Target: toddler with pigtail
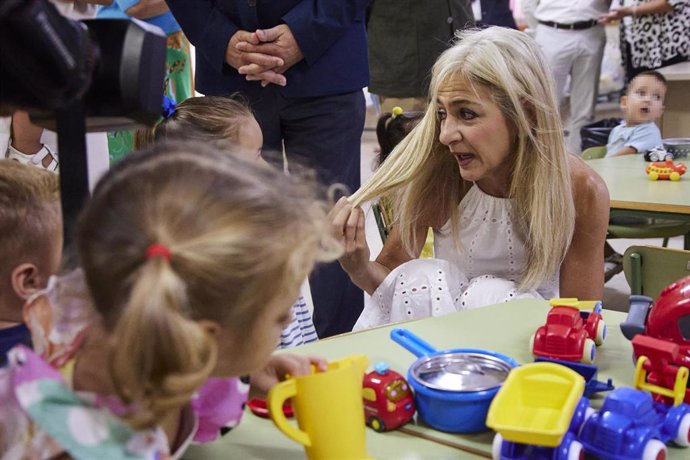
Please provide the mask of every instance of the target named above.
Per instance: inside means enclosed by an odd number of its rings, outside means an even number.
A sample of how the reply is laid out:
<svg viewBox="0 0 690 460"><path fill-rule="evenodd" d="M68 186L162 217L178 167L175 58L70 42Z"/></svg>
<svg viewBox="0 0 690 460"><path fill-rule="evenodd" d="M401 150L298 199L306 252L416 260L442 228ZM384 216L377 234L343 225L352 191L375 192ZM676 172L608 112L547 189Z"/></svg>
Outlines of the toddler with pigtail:
<svg viewBox="0 0 690 460"><path fill-rule="evenodd" d="M178 139L195 140L224 148L229 152L260 162L264 162L262 155L263 138L262 132L246 100L240 95L236 93L228 96L206 96L189 98L178 104L166 98L163 109L164 116L153 128L139 131L135 137L135 146L139 148L161 141ZM279 348L294 347L319 340L312 318L312 308L310 309L304 296L300 294L292 307L291 319L281 334L278 344ZM308 292L309 288L306 279L301 288L301 292Z"/></svg>
<svg viewBox="0 0 690 460"><path fill-rule="evenodd" d="M316 262L338 256L341 247L328 235L327 210L309 183L266 166L198 143L168 143L125 158L101 179L79 222L76 241L84 282L93 306L89 319L69 344L63 329L71 316L44 295L26 310L42 327L31 328L49 342L59 339L49 358L20 345L8 353L9 366L0 375L0 430L3 434L0 454L13 458L52 458L61 454L77 458L177 458L191 441L208 442L239 421L249 388L238 376L251 375L252 389L263 393L287 374L298 375L310 372L311 365L324 369L325 361L286 354L271 355L303 280ZM79 297L78 288L64 296Z"/></svg>

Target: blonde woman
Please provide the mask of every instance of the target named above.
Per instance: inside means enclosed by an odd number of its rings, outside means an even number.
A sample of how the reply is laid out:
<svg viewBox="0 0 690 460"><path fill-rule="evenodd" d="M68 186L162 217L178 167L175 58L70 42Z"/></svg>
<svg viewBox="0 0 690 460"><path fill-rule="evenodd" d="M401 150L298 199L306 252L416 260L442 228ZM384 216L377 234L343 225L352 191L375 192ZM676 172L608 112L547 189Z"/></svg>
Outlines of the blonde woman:
<svg viewBox="0 0 690 460"><path fill-rule="evenodd" d="M373 297L374 302L361 315L354 329L407 319L449 313L522 297L570 296L585 299L600 299L603 291L603 250L608 219L609 199L605 183L584 162L566 152L552 81L539 48L529 36L514 30L494 27L482 30L461 32L455 45L441 55L432 71L429 108L419 125L393 151L391 155L366 184L348 199L341 199L331 211L333 234L343 242L346 251L339 261L355 283ZM378 258L371 262L364 234L364 214L359 206L366 201L387 195L395 197L396 223ZM435 260L415 260L421 250L427 226L435 230Z"/></svg>

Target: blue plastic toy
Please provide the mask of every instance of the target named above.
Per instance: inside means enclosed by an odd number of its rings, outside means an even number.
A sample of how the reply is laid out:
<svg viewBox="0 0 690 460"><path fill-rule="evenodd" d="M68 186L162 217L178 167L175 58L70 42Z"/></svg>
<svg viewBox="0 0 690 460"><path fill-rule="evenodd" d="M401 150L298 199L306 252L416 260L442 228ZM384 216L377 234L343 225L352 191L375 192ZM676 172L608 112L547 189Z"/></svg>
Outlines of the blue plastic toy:
<svg viewBox="0 0 690 460"><path fill-rule="evenodd" d="M620 324L620 327L623 334L628 340L632 340L635 335L644 333L648 314L653 301L651 297L639 295L631 295L629 298L629 310L625 321Z"/></svg>
<svg viewBox="0 0 690 460"><path fill-rule="evenodd" d="M654 460L666 458L667 449L666 444L671 441L683 447L690 445L690 405L683 403L676 406L670 406L653 401L651 394L645 391L631 388L620 388L613 391L606 399L601 409L587 418L581 430L579 439L586 452L602 459L625 460Z"/></svg>
<svg viewBox="0 0 690 460"><path fill-rule="evenodd" d="M577 434L589 411L589 399L582 397L579 401L569 427L558 446L554 447L542 446L531 444L526 444L508 441L504 439L498 433L494 438L492 446L492 458L499 460L579 460L584 452L583 447L577 439Z"/></svg>
<svg viewBox="0 0 690 460"><path fill-rule="evenodd" d="M487 415L486 425L497 431L492 444L492 459L497 460L579 460L583 454L583 446L577 439L580 428L591 412L588 399L582 396L585 384L583 377L571 369L551 362L540 362L527 364L512 370L503 386L494 399Z"/></svg>
<svg viewBox="0 0 690 460"><path fill-rule="evenodd" d="M584 396L589 398L596 393L610 391L615 389L610 378L605 382L600 381L596 379L598 372L598 366L587 364L539 357L535 359L535 362L550 362L568 367L582 376L585 380Z"/></svg>

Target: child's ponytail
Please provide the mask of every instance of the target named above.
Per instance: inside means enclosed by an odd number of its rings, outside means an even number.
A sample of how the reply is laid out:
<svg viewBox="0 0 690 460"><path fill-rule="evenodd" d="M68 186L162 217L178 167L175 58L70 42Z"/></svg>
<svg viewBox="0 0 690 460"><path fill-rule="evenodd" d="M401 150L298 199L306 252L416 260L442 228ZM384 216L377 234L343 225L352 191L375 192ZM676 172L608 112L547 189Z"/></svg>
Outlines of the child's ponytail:
<svg viewBox="0 0 690 460"><path fill-rule="evenodd" d="M190 400L194 393L208 377L216 365L217 349L216 343L198 323L189 318L190 313L185 284L165 257L156 256L148 258L133 275L131 294L113 332L110 359L110 371L118 394L124 402L132 404L131 416L125 416L130 425L136 428L150 427L161 421L171 411L180 407Z"/></svg>

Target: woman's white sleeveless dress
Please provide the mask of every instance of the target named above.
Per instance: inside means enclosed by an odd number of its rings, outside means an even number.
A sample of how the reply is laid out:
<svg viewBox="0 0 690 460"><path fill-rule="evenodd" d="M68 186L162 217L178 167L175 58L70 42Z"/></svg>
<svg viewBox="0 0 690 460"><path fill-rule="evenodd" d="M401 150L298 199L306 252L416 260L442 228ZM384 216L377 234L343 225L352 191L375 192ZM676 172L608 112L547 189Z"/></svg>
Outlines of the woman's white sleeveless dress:
<svg viewBox="0 0 690 460"><path fill-rule="evenodd" d="M475 308L521 298L558 298L559 272L554 273L535 290L521 291L517 289L521 273L527 262L525 239L514 218L512 200L488 195L474 184L459 204L460 222L459 248L456 246L450 233L450 222L434 234L435 259L417 259L403 264L392 271L372 295L372 301L366 307L352 330L359 330L393 322L432 316L439 316L452 312Z"/></svg>

